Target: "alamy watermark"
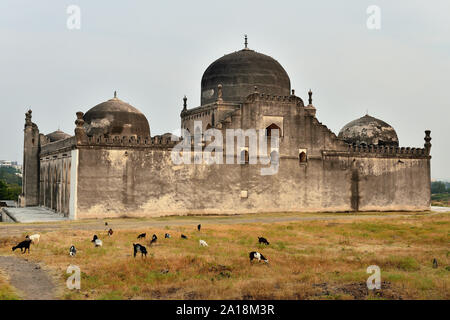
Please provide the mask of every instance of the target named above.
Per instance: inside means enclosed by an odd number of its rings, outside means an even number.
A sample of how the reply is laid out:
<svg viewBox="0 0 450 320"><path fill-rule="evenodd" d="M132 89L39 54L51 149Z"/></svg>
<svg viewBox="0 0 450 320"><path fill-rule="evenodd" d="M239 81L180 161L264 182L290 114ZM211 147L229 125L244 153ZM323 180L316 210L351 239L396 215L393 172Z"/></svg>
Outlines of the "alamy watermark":
<svg viewBox="0 0 450 320"><path fill-rule="evenodd" d="M66 281L66 285L69 290L80 289L81 287L81 272L79 267L75 265L69 265L65 273L70 274L70 275Z"/></svg>
<svg viewBox="0 0 450 320"><path fill-rule="evenodd" d="M381 10L379 6L375 5L371 5L366 9L366 13L369 15L366 22L366 25L369 30L380 30L381 28Z"/></svg>
<svg viewBox="0 0 450 320"><path fill-rule="evenodd" d="M381 289L381 272L379 266L373 265L372 265L367 268L367 273L371 274L367 280L367 287L369 290L380 289Z"/></svg>
<svg viewBox="0 0 450 320"><path fill-rule="evenodd" d="M66 10L66 13L69 15L66 22L66 25L69 30L77 30L81 29L81 10L79 6L75 5L69 5Z"/></svg>
<svg viewBox="0 0 450 320"><path fill-rule="evenodd" d="M181 139L175 135L172 135L172 141L178 142L171 152L171 159L175 165L186 164L205 164L209 165L216 164L224 164L224 157L226 164L239 164L243 165L248 164L253 165L260 164L271 166L261 168L260 175L273 175L278 172L279 164L279 141L280 131L276 129L267 130L263 129L258 130L254 129L226 129L225 134L225 144L222 131L214 128L207 129L203 134L201 121L194 121L194 135L191 135L188 129L181 129Z"/></svg>

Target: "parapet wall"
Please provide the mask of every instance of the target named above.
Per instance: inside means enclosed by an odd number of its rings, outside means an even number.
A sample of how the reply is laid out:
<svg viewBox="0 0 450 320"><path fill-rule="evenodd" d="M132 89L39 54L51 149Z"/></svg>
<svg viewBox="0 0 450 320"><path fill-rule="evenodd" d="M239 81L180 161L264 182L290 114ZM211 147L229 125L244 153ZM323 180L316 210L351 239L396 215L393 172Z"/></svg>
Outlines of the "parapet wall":
<svg viewBox="0 0 450 320"><path fill-rule="evenodd" d="M307 163L301 163L294 157L281 158L278 174L265 176L259 171L267 165L235 164L226 165L188 164L176 165L171 161L171 149L150 147L148 148L120 147L112 148L91 148L87 146L79 149L77 205L77 218L88 218L134 216L152 216L198 214L237 214L267 212L324 212L429 210L429 158L403 158L370 156L354 157L348 152L332 155L324 153L322 157L309 158Z"/></svg>
<svg viewBox="0 0 450 320"><path fill-rule="evenodd" d="M245 101L246 102L253 102L257 100L264 101L270 101L285 102L290 103L294 102L298 104L296 105L304 106L303 100L301 98L294 95L284 96L267 94L256 92L255 93L248 95Z"/></svg>
<svg viewBox="0 0 450 320"><path fill-rule="evenodd" d="M415 157L413 156L422 157L429 157L429 150L425 148L398 147L390 146L383 146L373 145L369 146L359 145L348 145L348 152L353 154L358 153L364 156L369 156L373 154L377 154L390 155L396 157Z"/></svg>
<svg viewBox="0 0 450 320"><path fill-rule="evenodd" d="M76 140L75 137L70 137L70 138L48 143L41 145L40 157L44 157L52 154L59 153L69 151L75 148L76 144Z"/></svg>
<svg viewBox="0 0 450 320"><path fill-rule="evenodd" d="M113 136L95 135L93 136L88 136L82 143L78 143L78 146L105 146L128 147L152 147L171 148L179 142L171 141L170 136L139 137L131 136Z"/></svg>

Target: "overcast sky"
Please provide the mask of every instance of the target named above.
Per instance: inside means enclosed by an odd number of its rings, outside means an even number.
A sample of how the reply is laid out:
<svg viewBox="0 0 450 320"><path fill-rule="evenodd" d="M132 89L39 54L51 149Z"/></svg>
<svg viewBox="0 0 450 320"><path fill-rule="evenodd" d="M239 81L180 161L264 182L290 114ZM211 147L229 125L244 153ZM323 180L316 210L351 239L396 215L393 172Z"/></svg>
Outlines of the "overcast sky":
<svg viewBox="0 0 450 320"><path fill-rule="evenodd" d="M114 89L118 91L118 97L139 109L147 116L153 135L171 131L179 127L183 95L187 95L189 109L200 104L200 79L208 65L223 55L243 48L243 35L248 34L250 48L269 55L278 60L289 74L293 90L306 101L308 88L312 89L318 119L337 134L344 125L366 113L386 121L396 129L401 146L423 147L424 129L432 130L432 178L450 179L450 139L449 135L450 67L450 1L377 0L329 1L246 1L242 0L212 1L91 1L37 1L1 0L0 7L0 158L22 162L24 113L31 107L34 121L45 135L59 128L73 135L77 110L85 112L95 105L112 97ZM368 16L366 10L372 4L381 8L381 30L368 30L366 23ZM74 4L81 8L81 30L67 29L67 7Z"/></svg>

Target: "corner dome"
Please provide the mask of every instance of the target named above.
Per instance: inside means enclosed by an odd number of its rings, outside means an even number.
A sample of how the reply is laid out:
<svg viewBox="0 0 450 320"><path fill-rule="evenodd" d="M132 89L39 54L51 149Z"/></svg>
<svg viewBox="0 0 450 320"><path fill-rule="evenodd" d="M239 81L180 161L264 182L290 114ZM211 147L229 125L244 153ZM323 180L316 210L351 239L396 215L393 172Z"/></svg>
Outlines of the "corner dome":
<svg viewBox="0 0 450 320"><path fill-rule="evenodd" d="M226 102L243 102L248 95L254 92L254 87L257 86L259 92L266 94L286 96L290 95L290 80L287 73L278 61L269 56L245 48L245 49L226 55L213 62L206 70L203 75L201 82L201 103L202 105L214 102L217 98L217 88L220 83L222 86L222 99Z"/></svg>
<svg viewBox="0 0 450 320"><path fill-rule="evenodd" d="M44 136L48 138L50 142L53 142L65 139L70 137L72 136L68 134L58 129L58 130L55 131Z"/></svg>
<svg viewBox="0 0 450 320"><path fill-rule="evenodd" d="M133 136L150 137L150 129L149 124L144 114L142 114L139 110L127 103L117 98L116 93L113 98L95 106L85 113L83 117L85 123L87 135L91 136L100 134L107 135Z"/></svg>
<svg viewBox="0 0 450 320"><path fill-rule="evenodd" d="M365 116L350 122L343 127L340 131L338 137L351 144L364 145L377 145L398 146L399 143L397 135L393 127L381 120L368 115Z"/></svg>

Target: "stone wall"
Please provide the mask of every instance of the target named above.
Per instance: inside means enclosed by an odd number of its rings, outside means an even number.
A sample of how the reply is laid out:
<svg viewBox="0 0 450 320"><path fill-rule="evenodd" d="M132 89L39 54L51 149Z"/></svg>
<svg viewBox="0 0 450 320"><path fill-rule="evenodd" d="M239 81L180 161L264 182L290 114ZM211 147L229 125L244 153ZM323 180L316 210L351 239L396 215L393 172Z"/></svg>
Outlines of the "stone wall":
<svg viewBox="0 0 450 320"><path fill-rule="evenodd" d="M40 198L39 205L52 209L57 212L63 213L66 217L69 215L70 190L71 178L71 152L68 151L41 158L40 167Z"/></svg>
<svg viewBox="0 0 450 320"><path fill-rule="evenodd" d="M260 171L262 165L239 164L229 165L173 165L170 155L170 149L158 148L124 148L79 148L77 218L133 216L150 216L196 214L229 214L261 212L283 212L350 211L425 210L429 209L429 182L428 159L386 158L368 156L358 157L350 153L343 155L328 155L318 158L310 158L306 164L300 163L296 157L281 157L278 174L270 176L261 176Z"/></svg>
<svg viewBox="0 0 450 320"><path fill-rule="evenodd" d="M75 147L75 137L71 137L66 139L41 145L39 179L39 205L49 208L57 212L62 213L66 216L69 216L69 207L71 192L71 157L72 151Z"/></svg>

